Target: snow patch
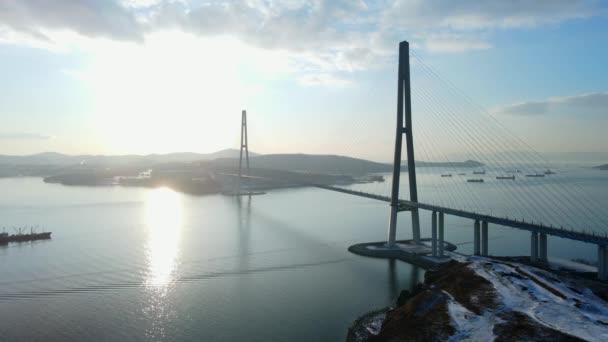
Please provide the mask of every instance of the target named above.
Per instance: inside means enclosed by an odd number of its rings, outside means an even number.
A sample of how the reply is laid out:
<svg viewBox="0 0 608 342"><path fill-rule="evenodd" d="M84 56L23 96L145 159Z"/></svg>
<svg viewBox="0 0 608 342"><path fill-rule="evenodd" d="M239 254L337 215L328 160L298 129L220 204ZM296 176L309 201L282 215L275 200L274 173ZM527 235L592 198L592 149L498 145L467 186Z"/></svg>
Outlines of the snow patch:
<svg viewBox="0 0 608 342"><path fill-rule="evenodd" d="M471 268L480 276L491 282L498 293L504 305L503 309L517 311L527 314L533 319L544 325L559 331L590 341L608 341L608 327L600 322L608 322L608 305L588 290L581 289L576 291L572 290L574 285L555 280L555 276L530 266L516 264L510 265L486 258L474 257L469 259ZM520 269L534 277L542 286L532 279L519 272L516 268ZM566 297L566 299L549 291L545 286L553 289Z"/></svg>
<svg viewBox="0 0 608 342"><path fill-rule="evenodd" d="M457 332L455 335L450 337L449 341L493 341L495 337L493 333L494 325L497 318L486 311L480 316L470 311L453 299L448 292L444 292L449 298L447 306L449 315Z"/></svg>

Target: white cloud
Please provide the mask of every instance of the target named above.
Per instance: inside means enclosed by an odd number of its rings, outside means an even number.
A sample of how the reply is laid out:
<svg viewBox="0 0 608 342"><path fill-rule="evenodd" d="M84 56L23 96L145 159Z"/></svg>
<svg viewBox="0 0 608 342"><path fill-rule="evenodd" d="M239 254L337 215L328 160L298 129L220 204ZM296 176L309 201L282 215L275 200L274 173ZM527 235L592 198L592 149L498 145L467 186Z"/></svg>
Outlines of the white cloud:
<svg viewBox="0 0 608 342"><path fill-rule="evenodd" d="M396 44L405 37L415 46L435 53L451 53L492 48L492 32L504 29L525 28L556 24L567 20L585 18L607 12L599 1L569 0L506 1L498 0L475 1L471 0L452 1L430 0L294 0L280 1L258 0L229 1L223 0L194 1L180 0L46 0L5 0L0 3L0 42L9 42L59 50L70 44L89 44L89 40L109 39L141 43L156 32L177 30L205 37L231 37L251 46L278 54L289 59L292 67L307 81L315 77L301 75L334 75L341 72L354 72L380 66L394 56Z"/></svg>
<svg viewBox="0 0 608 342"><path fill-rule="evenodd" d="M303 85L308 86L345 86L351 84L351 81L343 78L338 77L334 75L325 73L318 74L308 74L303 76L299 78L299 82Z"/></svg>
<svg viewBox="0 0 608 342"><path fill-rule="evenodd" d="M497 108L494 112L499 114L520 115L524 116L547 115L560 115L581 118L587 117L590 118L608 118L608 92L598 92L571 96L549 98L541 101L534 101L519 103Z"/></svg>
<svg viewBox="0 0 608 342"><path fill-rule="evenodd" d="M472 50L482 50L491 48L492 46L488 41L480 37L472 37L467 35L457 34L436 34L430 35L425 39L425 48L430 51L435 52L462 52Z"/></svg>
<svg viewBox="0 0 608 342"><path fill-rule="evenodd" d="M590 17L602 11L600 2L592 0L551 0L521 1L487 0L483 1L469 0L452 1L432 0L395 0L393 4L391 10L386 12L386 19L389 20L389 25L400 24L411 28L415 27L427 29L432 28L448 28L457 31L504 28L523 28L562 22L566 20Z"/></svg>
<svg viewBox="0 0 608 342"><path fill-rule="evenodd" d="M47 41L52 39L44 32L50 30L65 30L74 31L86 36L97 37L104 37L121 40L142 40L142 33L134 14L121 5L112 0L101 1L91 0L50 0L46 1L28 0L5 0L0 3L0 26L29 36L37 40Z"/></svg>

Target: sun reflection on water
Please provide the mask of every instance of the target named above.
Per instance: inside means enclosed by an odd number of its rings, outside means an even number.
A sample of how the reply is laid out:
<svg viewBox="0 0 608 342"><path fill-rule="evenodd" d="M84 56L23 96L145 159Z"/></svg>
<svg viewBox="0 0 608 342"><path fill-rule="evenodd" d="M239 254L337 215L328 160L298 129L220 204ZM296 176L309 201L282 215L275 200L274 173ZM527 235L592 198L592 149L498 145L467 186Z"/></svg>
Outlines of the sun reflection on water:
<svg viewBox="0 0 608 342"><path fill-rule="evenodd" d="M148 241L146 250L148 265L148 269L146 277L146 283L151 286L162 287L170 283L173 279L179 252L179 245L181 232L183 221L183 215L182 198L179 194L167 188L159 188L148 192L145 204L145 221L148 232Z"/></svg>

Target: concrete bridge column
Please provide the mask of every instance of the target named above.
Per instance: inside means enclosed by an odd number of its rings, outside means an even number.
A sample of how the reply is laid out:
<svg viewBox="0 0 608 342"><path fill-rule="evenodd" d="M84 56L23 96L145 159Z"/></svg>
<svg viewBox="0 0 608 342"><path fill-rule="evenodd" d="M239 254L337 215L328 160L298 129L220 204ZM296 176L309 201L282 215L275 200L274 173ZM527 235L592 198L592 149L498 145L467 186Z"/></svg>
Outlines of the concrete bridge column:
<svg viewBox="0 0 608 342"><path fill-rule="evenodd" d="M444 213L440 212L439 215L438 221L439 221L438 244L439 250L439 256L441 259L444 255Z"/></svg>
<svg viewBox="0 0 608 342"><path fill-rule="evenodd" d="M598 248L598 279L604 281L608 280L608 264L607 266L608 249L604 246L599 245Z"/></svg>
<svg viewBox="0 0 608 342"><path fill-rule="evenodd" d="M481 237L481 255L484 256L488 256L488 222L483 220L482 224Z"/></svg>
<svg viewBox="0 0 608 342"><path fill-rule="evenodd" d="M545 262L549 261L548 260L547 253L547 235L543 233L539 233L539 248L538 253L539 251L539 257L540 261Z"/></svg>
<svg viewBox="0 0 608 342"><path fill-rule="evenodd" d="M432 213L432 256L435 257L437 256L437 214L434 210Z"/></svg>
<svg viewBox="0 0 608 342"><path fill-rule="evenodd" d="M480 255L480 224L479 220L475 220L474 227L474 255Z"/></svg>
<svg viewBox="0 0 608 342"><path fill-rule="evenodd" d="M538 233L536 232L532 232L531 235L531 255L530 260L534 262L538 260L539 255L538 254Z"/></svg>

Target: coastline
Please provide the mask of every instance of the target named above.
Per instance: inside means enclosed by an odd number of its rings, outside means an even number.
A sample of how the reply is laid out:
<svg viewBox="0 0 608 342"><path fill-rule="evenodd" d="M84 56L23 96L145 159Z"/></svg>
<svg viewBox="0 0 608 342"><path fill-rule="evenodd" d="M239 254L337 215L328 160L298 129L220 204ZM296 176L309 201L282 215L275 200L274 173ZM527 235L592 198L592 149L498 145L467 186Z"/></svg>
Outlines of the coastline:
<svg viewBox="0 0 608 342"><path fill-rule="evenodd" d="M373 311L362 316L353 323L347 334L346 341L401 341L448 340L452 339L478 341L492 340L499 341L525 340L530 341L557 340L567 341L608 340L608 286L580 272L539 267L528 263L522 258L462 257L433 271L427 271L424 282L410 292L403 291L394 307Z"/></svg>

